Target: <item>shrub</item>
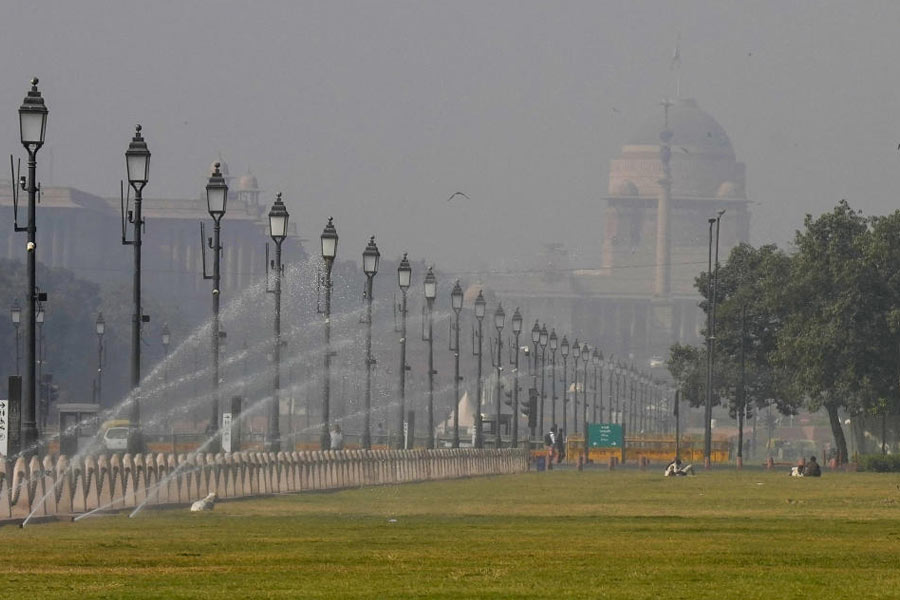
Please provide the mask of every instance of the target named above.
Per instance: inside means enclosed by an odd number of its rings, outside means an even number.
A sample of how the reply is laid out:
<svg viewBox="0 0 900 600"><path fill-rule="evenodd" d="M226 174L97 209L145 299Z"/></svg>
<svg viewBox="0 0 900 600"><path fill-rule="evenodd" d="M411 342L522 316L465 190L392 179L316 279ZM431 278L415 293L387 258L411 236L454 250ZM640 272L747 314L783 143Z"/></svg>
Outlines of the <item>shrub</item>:
<svg viewBox="0 0 900 600"><path fill-rule="evenodd" d="M865 454L859 456L859 470L863 471L878 472L900 472L900 455Z"/></svg>

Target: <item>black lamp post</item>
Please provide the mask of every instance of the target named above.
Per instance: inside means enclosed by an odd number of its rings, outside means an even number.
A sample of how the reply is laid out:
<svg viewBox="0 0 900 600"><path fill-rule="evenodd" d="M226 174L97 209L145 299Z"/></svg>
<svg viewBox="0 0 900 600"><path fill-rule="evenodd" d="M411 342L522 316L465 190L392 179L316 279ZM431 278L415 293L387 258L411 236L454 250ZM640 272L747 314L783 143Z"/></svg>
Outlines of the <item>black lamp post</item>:
<svg viewBox="0 0 900 600"><path fill-rule="evenodd" d="M477 334L477 350L475 353L478 359L477 367L476 408L474 416L474 447L479 449L483 447L482 422L482 349L482 322L485 315L486 307L486 303L481 289L474 303L475 311L475 315L478 323Z"/></svg>
<svg viewBox="0 0 900 600"><path fill-rule="evenodd" d="M582 393L582 432L586 439L587 431L587 383L587 364L590 357L590 350L587 344L583 344L581 352L581 356L583 372Z"/></svg>
<svg viewBox="0 0 900 600"><path fill-rule="evenodd" d="M150 153L141 132L142 126L136 125L135 134L125 154L128 181L135 194L133 211L129 211L128 219L133 226L133 235L131 240L126 240L123 232L123 244L133 246L133 305L131 343L131 376L132 398L129 421L128 451L133 454L142 452L143 446L140 405L141 397L140 383L141 379L141 330L144 319L141 303L141 285L142 235L144 228L144 221L142 217L142 192L149 179L149 169Z"/></svg>
<svg viewBox="0 0 900 600"><path fill-rule="evenodd" d="M373 235L363 253L363 269L367 278L366 289L366 324L367 328L366 343L366 380L364 426L362 441L363 448L371 449L371 434L370 430L371 414L371 386L372 368L375 362L372 356L372 318L373 284L374 277L377 273L380 257L380 253L375 242Z"/></svg>
<svg viewBox="0 0 900 600"><path fill-rule="evenodd" d="M537 391L538 363L538 354L537 350L540 340L540 335L541 329L538 321L536 320L532 329L531 330L531 337L533 349L533 370L532 374L533 380L533 388Z"/></svg>
<svg viewBox="0 0 900 600"><path fill-rule="evenodd" d="M518 428L519 414L518 393L519 389L518 380L519 356L519 338L523 324L523 320L518 307L517 307L512 318L512 330L514 334L513 389L512 434L512 448L518 448Z"/></svg>
<svg viewBox="0 0 900 600"><path fill-rule="evenodd" d="M15 346L16 368L16 375L20 376L20 350L19 329L21 318L21 309L17 299L14 302L10 310L11 320L15 330Z"/></svg>
<svg viewBox="0 0 900 600"><path fill-rule="evenodd" d="M592 422L597 423L598 415L601 422L603 418L603 402L602 391L603 382L602 375L603 353L595 348L592 355L592 359L594 374L594 401ZM598 390L599 392L599 405L597 401ZM599 388L598 385L598 368L599 370Z"/></svg>
<svg viewBox="0 0 900 600"><path fill-rule="evenodd" d="M566 412L568 400L567 362L567 360L570 350L570 345L567 338L564 334L560 347L560 353L563 359L563 366L562 389L563 393L562 398L562 408L561 412L562 416L562 431L567 431L567 412Z"/></svg>
<svg viewBox="0 0 900 600"><path fill-rule="evenodd" d="M455 370L454 373L454 418L453 440L452 442L453 448L458 448L460 443L459 432L459 411L460 393L459 384L461 380L460 373L460 350L459 343L460 325L459 321L460 317L460 313L463 305L463 292L460 285L459 280L457 280L451 292L451 306L455 314L455 325L450 348L454 355Z"/></svg>
<svg viewBox="0 0 900 600"><path fill-rule="evenodd" d="M28 195L27 224L25 228L21 228L14 224L14 231L27 231L27 246L26 333L25 351L26 367L24 382L25 396L22 411L22 446L25 456L31 456L37 453L38 430L37 432L36 325L37 292L36 287L36 154L44 143L48 111L37 87L38 79L34 77L31 82L32 86L19 109L20 131L20 140L28 154L28 176L24 186Z"/></svg>
<svg viewBox="0 0 900 600"><path fill-rule="evenodd" d="M220 170L221 163L217 162L206 186L206 191L208 211L214 222L214 235L212 241L208 243L213 252L213 273L209 277L204 271L204 279L213 279L212 300L213 315L212 338L212 374L213 392L211 402L210 418L206 431L207 436L211 438L216 435L219 427L219 387L220 381L219 360L221 336L220 329L220 263L222 252L222 247L220 239L221 231L221 221L225 214L227 206L228 186ZM216 439L209 442L209 448L211 452L218 452L220 442Z"/></svg>
<svg viewBox="0 0 900 600"><path fill-rule="evenodd" d="M501 435L500 426L501 422L502 394L501 376L502 370L502 332L505 322L505 312L503 311L502 304L498 303L498 306L494 314L494 325L497 332L497 350L495 400L496 408L496 443L495 448L501 448Z"/></svg>
<svg viewBox="0 0 900 600"><path fill-rule="evenodd" d="M281 193L277 193L275 201L268 214L270 235L275 244L275 281L273 290L275 301L274 323L273 376L273 396L268 416L268 424L265 442L266 452L279 452L281 448L279 419L280 413L281 388L280 383L281 351L282 344L281 335L281 300L283 269L282 260L282 243L287 237L289 214L283 202Z"/></svg>
<svg viewBox="0 0 900 600"><path fill-rule="evenodd" d="M551 425L557 425L557 405L556 382L555 367L556 369L556 354L558 347L558 339L555 328L551 330L549 338L549 347L551 351Z"/></svg>
<svg viewBox="0 0 900 600"><path fill-rule="evenodd" d="M330 365L333 354L331 348L331 325L330 321L332 282L331 276L338 243L338 237L333 222L333 218L329 217L327 224L320 237L321 245L321 253L325 266L325 273L322 283L325 295L324 316L324 328L325 346L322 414L322 425L320 437L320 449L327 450L330 446L329 424L330 416Z"/></svg>
<svg viewBox="0 0 900 600"><path fill-rule="evenodd" d="M543 433L544 429L544 425L543 421L545 412L545 400L546 396L545 389L546 361L546 348L549 342L549 334L545 323L541 328L539 341L541 348L541 388L540 417L539 421L540 429Z"/></svg>
<svg viewBox="0 0 900 600"><path fill-rule="evenodd" d="M401 321L399 384L400 400L398 410L398 420L397 425L398 436L397 449L407 448L404 432L406 375L408 368L406 357L407 327L407 293L411 283L412 270L405 252L398 268L398 281L402 298L400 307Z"/></svg>
<svg viewBox="0 0 900 600"><path fill-rule="evenodd" d="M105 321L101 312L100 311L95 323L95 329L98 339L98 352L97 375L97 392L96 403L102 407L102 370L104 350L103 341L103 337L105 333Z"/></svg>
<svg viewBox="0 0 900 600"><path fill-rule="evenodd" d="M434 368L433 351L433 307L436 296L437 288L436 278L430 266L424 280L424 295L426 300L428 316L428 331L427 335L428 345L428 378L429 386L427 418L428 416L428 430L427 447L431 449L435 448L434 405L434 376L436 372Z"/></svg>
<svg viewBox="0 0 900 600"><path fill-rule="evenodd" d="M578 421L577 417L578 413L578 363L581 353L581 346L576 338L572 348L573 360L573 377L574 381L573 386L573 433L578 434Z"/></svg>

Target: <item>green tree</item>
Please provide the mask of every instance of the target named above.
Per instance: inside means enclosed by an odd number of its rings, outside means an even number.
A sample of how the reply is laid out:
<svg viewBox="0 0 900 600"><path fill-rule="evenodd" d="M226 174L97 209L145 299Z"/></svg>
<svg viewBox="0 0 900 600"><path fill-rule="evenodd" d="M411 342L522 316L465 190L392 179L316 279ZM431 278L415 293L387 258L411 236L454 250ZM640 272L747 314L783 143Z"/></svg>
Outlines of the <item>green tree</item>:
<svg viewBox="0 0 900 600"><path fill-rule="evenodd" d="M880 348L876 341L886 329L885 296L877 268L869 258L871 243L868 221L844 200L834 210L815 219L807 214L803 230L796 233L795 242L797 250L791 262L790 276L784 283L783 299L786 310L774 357L785 375L783 385L790 392L805 397L810 411L823 407L828 415L840 461L847 461L847 445L839 417L840 408L855 413L864 410L879 394L883 356L879 356Z"/></svg>

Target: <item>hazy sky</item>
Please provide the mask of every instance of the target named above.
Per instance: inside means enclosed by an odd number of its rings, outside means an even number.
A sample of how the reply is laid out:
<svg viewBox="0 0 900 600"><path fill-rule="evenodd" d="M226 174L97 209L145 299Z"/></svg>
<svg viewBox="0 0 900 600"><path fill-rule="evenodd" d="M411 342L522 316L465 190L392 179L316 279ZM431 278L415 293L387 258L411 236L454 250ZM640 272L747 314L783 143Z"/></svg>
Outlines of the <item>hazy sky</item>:
<svg viewBox="0 0 900 600"><path fill-rule="evenodd" d="M673 89L670 59L677 35L681 36L682 96L692 96L723 125L747 171L754 242L788 242L805 213L826 211L843 197L869 214L893 211L900 188L900 82L897 2L373 2L220 2L81 0L77 2L9 2L3 14L0 136L7 150L21 154L16 112L32 75L37 75L50 110L46 145L39 155L39 174L45 182L115 197L134 123L141 122L153 156L147 197L183 197L201 194L208 165L221 153L236 176L251 168L264 188L267 206L280 190L303 237L316 240L328 216L335 216L342 256L359 257L370 234L375 234L384 255L394 257L404 250L448 268L514 267L531 260L541 243L565 242L577 266L597 265L609 163L629 136ZM456 190L472 197L445 201Z"/></svg>

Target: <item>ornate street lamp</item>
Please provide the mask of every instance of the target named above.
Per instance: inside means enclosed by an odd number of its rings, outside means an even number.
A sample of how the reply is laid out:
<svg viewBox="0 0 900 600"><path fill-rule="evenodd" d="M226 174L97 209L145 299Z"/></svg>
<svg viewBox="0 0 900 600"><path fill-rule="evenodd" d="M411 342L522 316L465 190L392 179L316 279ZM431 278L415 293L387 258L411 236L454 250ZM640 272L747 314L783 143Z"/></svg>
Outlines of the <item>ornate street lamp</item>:
<svg viewBox="0 0 900 600"><path fill-rule="evenodd" d="M546 361L546 348L549 342L549 334L546 327L546 323L542 327L540 332L539 343L541 347L541 383L539 421L540 431L544 432L544 426L545 400L546 396L545 389Z"/></svg>
<svg viewBox="0 0 900 600"><path fill-rule="evenodd" d="M541 331L539 322L536 320L531 330L531 338L532 342L534 359L533 362L533 388L537 390L538 364L538 354L537 350L540 340L540 333Z"/></svg>
<svg viewBox="0 0 900 600"><path fill-rule="evenodd" d="M373 235L363 253L363 269L367 278L366 289L366 299L367 303L366 316L367 333L366 338L366 380L364 426L362 441L363 449L371 449L371 439L370 424L371 420L372 368L375 363L372 354L372 313L373 291L373 279L377 273L380 260L380 254Z"/></svg>
<svg viewBox="0 0 900 600"><path fill-rule="evenodd" d="M210 441L209 446L211 452L217 452L220 445L217 434L219 427L219 402L220 368L219 363L221 338L220 323L220 265L223 248L220 241L221 231L221 221L225 214L227 206L228 188L226 181L220 170L221 163L216 162L206 185L206 194L208 211L214 222L214 234L212 240L208 241L209 247L213 252L213 274L208 276L205 270L205 259L203 275L204 279L213 279L212 298L213 318L212 335L212 374L213 392L211 402L210 418L206 431L207 438L217 438Z"/></svg>
<svg viewBox="0 0 900 600"><path fill-rule="evenodd" d="M281 393L280 378L281 356L281 305L282 279L284 271L282 263L282 244L287 236L289 220L289 214L282 200L282 195L279 191L268 215L270 235L275 244L275 280L273 293L275 297L273 367L273 396L268 415L268 425L264 445L267 452L277 452L281 451L280 430L280 405Z"/></svg>
<svg viewBox="0 0 900 600"><path fill-rule="evenodd" d="M590 350L586 342L582 347L581 356L583 372L582 391L582 432L586 440L587 432L587 387L588 383L587 378L587 364L590 358ZM576 396L577 394L577 387L576 389Z"/></svg>
<svg viewBox="0 0 900 600"><path fill-rule="evenodd" d="M23 402L21 430L22 434L21 446L26 457L32 456L38 452L37 408L36 343L36 305L37 301L36 274L36 198L37 191L36 172L36 154L44 143L48 113L44 100L37 87L38 79L34 77L31 82L32 86L19 109L20 131L20 139L28 154L28 174L25 186L28 195L27 224L25 228L21 228L14 221L14 232L27 231L27 253L26 324L25 358L26 364L24 383L25 397Z"/></svg>
<svg viewBox="0 0 900 600"><path fill-rule="evenodd" d="M478 357L477 370L476 403L476 408L474 416L474 448L483 448L482 426L482 351L483 343L482 322L485 315L486 307L486 302L483 296L482 290L480 290L474 304L474 310L478 325L477 330L477 350L473 350L473 354Z"/></svg>
<svg viewBox="0 0 900 600"><path fill-rule="evenodd" d="M398 436L397 449L412 448L412 440L407 440L404 431L406 375L408 368L406 360L407 326L407 293L411 283L412 270L405 252L398 268L398 282L401 292L401 303L400 307L401 321L399 384L400 400L398 411Z"/></svg>
<svg viewBox="0 0 900 600"><path fill-rule="evenodd" d="M453 422L454 420L453 439L452 444L453 448L458 448L460 444L459 431L459 413L460 391L459 384L461 380L460 371L460 349L459 345L460 323L459 324L460 315L463 305L463 292L458 279L457 279L451 292L451 307L455 314L455 324L451 341L450 349L454 354L455 371L454 372L454 404L453 409L454 413Z"/></svg>
<svg viewBox="0 0 900 600"><path fill-rule="evenodd" d="M517 306L511 321L514 338L514 360L512 361L513 367L513 390L512 435L512 448L518 448L518 432L519 410L518 395L519 343L519 337L521 333L523 325L523 319Z"/></svg>
<svg viewBox="0 0 900 600"><path fill-rule="evenodd" d="M330 423L330 366L333 353L331 349L331 325L330 321L332 285L332 269L336 255L338 237L333 222L333 218L329 217L328 221L320 237L321 245L321 253L325 267L325 273L321 283L324 288L325 301L324 306L324 328L325 346L322 415L322 425L320 437L320 448L327 451L330 447L330 435L329 431Z"/></svg>
<svg viewBox="0 0 900 600"><path fill-rule="evenodd" d="M554 327L550 333L548 345L551 351L551 426L557 425L557 410L556 377L555 373L556 363L556 354L559 342L555 329Z"/></svg>
<svg viewBox="0 0 900 600"><path fill-rule="evenodd" d="M602 372L603 356L602 352L595 348L592 354L592 359L594 379L594 397L592 422L597 423L598 415L601 421L603 417L603 406L602 387L603 383L602 376ZM598 390L599 392L599 405L597 401ZM599 389L598 386L598 368L599 370Z"/></svg>
<svg viewBox="0 0 900 600"><path fill-rule="evenodd" d="M581 353L581 347L577 338L572 348L573 360L573 374L574 380L573 387L573 431L576 435L578 432L578 421L577 417L578 399L578 363Z"/></svg>
<svg viewBox="0 0 900 600"><path fill-rule="evenodd" d="M501 448L501 430L500 432L502 400L501 398L502 392L501 378L502 368L502 330L505 324L505 312L503 311L502 304L498 303L498 306L494 314L494 325L497 332L497 349L496 372L495 402L497 411L496 414L496 443L495 448Z"/></svg>
<svg viewBox="0 0 900 600"><path fill-rule="evenodd" d="M562 428L561 432L565 432L567 429L567 415L566 411L568 399L567 361L570 350L570 345L567 338L564 334L560 347L560 353L563 359L563 376L562 380L563 400L561 413L562 415Z"/></svg>
<svg viewBox="0 0 900 600"><path fill-rule="evenodd" d="M123 228L122 244L133 246L133 293L131 347L131 375L132 399L129 420L128 450L133 454L143 452L143 439L140 408L141 394L140 386L141 376L141 331L145 318L142 312L141 296L142 292L141 268L142 254L142 237L145 227L142 215L142 193L149 179L149 171L150 153L141 132L143 128L138 124L135 128L135 134L125 154L128 183L135 193L133 210L128 211L127 217L133 228L132 240L125 239Z"/></svg>
<svg viewBox="0 0 900 600"><path fill-rule="evenodd" d="M433 307L437 291L437 285L436 278L431 267L429 267L423 283L428 315L428 329L427 338L429 351L428 354L428 379L429 383L428 406L427 417L428 415L428 431L427 446L430 450L435 448L435 437L433 397L434 395L434 376L436 372L434 368L433 349Z"/></svg>

